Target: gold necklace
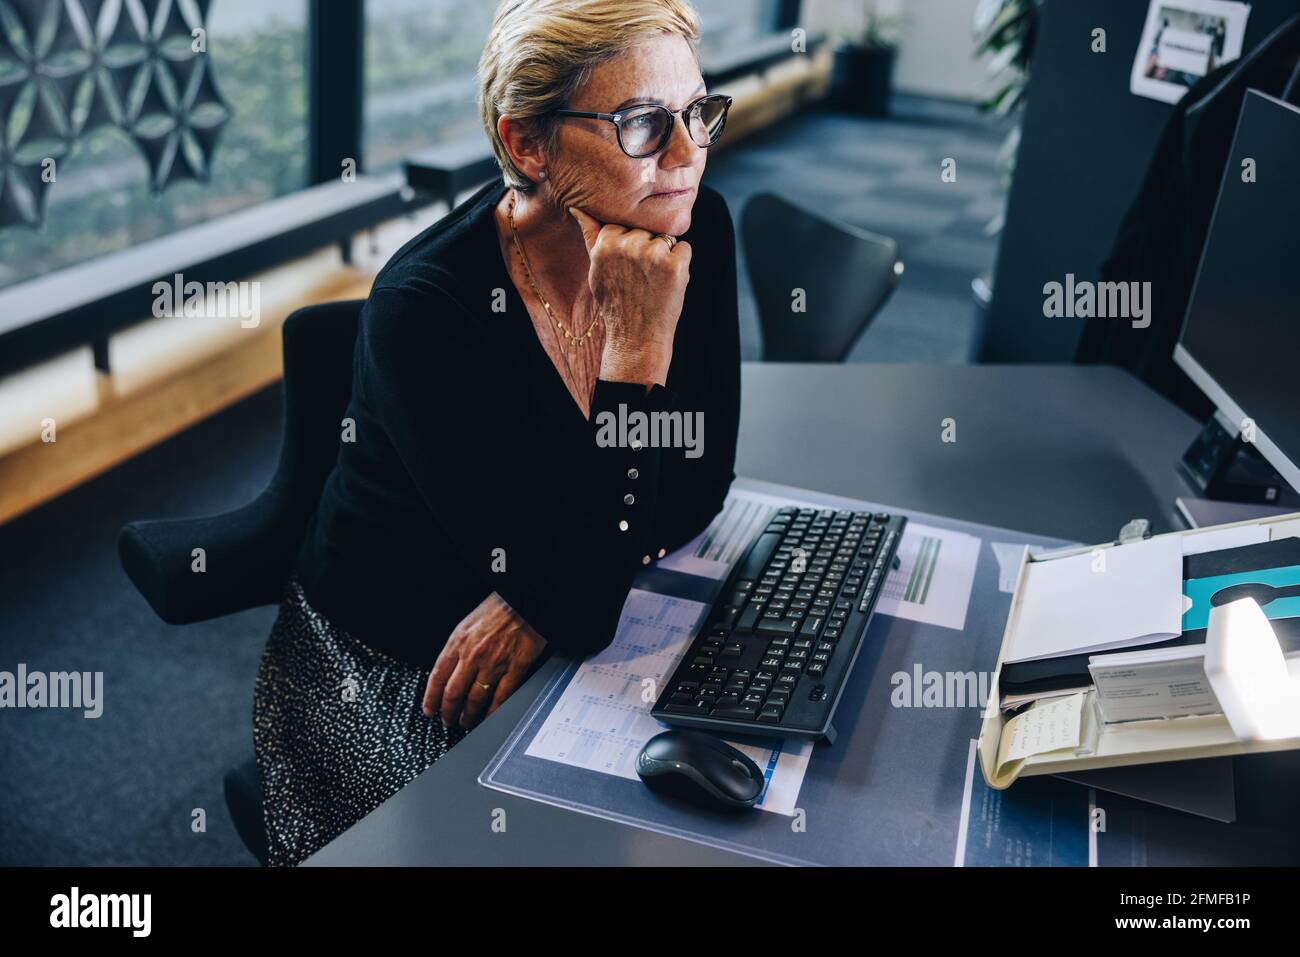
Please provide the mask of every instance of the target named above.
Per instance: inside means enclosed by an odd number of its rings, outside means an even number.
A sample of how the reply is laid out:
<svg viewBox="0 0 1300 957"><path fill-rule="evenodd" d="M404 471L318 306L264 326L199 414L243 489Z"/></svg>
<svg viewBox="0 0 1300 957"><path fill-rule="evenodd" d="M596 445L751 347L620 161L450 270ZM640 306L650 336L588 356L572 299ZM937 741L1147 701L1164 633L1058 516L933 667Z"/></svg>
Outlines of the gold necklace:
<svg viewBox="0 0 1300 957"><path fill-rule="evenodd" d="M592 335L601 318L599 314L594 318L586 331L580 336L574 335L557 317L548 301L541 291L534 277L530 262L524 249L515 222L514 214L517 193L512 189L508 210L508 221L511 229L513 243L519 254L529 284L555 326L573 348L585 343Z"/></svg>

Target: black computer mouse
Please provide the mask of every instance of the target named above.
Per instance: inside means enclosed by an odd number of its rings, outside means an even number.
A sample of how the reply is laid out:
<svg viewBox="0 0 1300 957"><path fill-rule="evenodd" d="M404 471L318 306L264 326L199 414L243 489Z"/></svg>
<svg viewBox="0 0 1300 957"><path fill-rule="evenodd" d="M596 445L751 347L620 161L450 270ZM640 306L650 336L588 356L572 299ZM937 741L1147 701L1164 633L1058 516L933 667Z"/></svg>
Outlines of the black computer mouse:
<svg viewBox="0 0 1300 957"><path fill-rule="evenodd" d="M736 809L751 808L762 794L765 784L763 774L755 763L743 753L715 736L704 732L684 729L674 729L662 733L649 740L638 755L635 765L637 773L651 789L698 804Z"/></svg>

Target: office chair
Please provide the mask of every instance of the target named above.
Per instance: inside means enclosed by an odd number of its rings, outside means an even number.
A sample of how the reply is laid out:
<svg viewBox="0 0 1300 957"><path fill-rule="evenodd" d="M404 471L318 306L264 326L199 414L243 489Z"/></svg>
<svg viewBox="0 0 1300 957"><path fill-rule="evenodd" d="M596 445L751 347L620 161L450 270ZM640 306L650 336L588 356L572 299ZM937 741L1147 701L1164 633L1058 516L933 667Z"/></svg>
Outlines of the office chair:
<svg viewBox="0 0 1300 957"><path fill-rule="evenodd" d="M904 269L894 240L817 215L771 193L757 193L748 200L741 214L742 241L751 284L759 310L764 361L844 362L852 346L890 296ZM806 312L792 311L795 289L805 290Z"/></svg>
<svg viewBox="0 0 1300 957"><path fill-rule="evenodd" d="M122 528L118 540L120 560L128 576L161 619L171 624L188 624L278 602L325 481L336 460L343 418L351 393L353 352L362 300L323 303L299 309L287 318L283 326L284 422L279 463L266 489L250 504L227 513L204 517L131 522ZM225 797L240 838L261 863L266 863L267 840L262 812L262 793L256 761L251 757L223 777ZM207 570L200 575L191 570L193 548L205 549Z"/></svg>

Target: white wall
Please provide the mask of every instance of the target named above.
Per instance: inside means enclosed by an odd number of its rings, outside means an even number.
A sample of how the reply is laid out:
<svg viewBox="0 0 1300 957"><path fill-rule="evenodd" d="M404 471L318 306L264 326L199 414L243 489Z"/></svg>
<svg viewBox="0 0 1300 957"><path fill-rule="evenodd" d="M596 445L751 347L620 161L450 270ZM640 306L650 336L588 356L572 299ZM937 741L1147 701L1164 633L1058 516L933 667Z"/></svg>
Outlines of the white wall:
<svg viewBox="0 0 1300 957"><path fill-rule="evenodd" d="M972 26L974 11L980 0L904 0L905 25L902 33L896 76L898 88L905 91L972 101L982 99L989 87L984 65L974 59L975 43Z"/></svg>
<svg viewBox="0 0 1300 957"><path fill-rule="evenodd" d="M897 13L903 20L895 78L897 90L966 101L979 101L989 92L989 83L983 64L976 61L972 21L979 0L874 0L875 7L882 13ZM864 10L873 6L873 0L804 0L803 20L810 30L859 30L864 20Z"/></svg>

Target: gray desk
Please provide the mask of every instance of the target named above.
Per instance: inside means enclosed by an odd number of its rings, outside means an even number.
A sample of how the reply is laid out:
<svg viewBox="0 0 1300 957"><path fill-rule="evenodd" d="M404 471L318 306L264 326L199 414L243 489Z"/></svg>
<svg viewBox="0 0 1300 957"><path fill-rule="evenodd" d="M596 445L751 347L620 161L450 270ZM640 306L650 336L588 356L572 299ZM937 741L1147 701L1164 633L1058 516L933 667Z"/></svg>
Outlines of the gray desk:
<svg viewBox="0 0 1300 957"><path fill-rule="evenodd" d="M775 365L746 363L737 472L741 475L1087 543L1111 539L1126 520L1146 516L1158 532L1178 527L1173 498L1189 491L1174 472L1174 462L1196 432L1198 424L1125 373L1110 368L1059 366ZM549 662L504 706L422 776L307 861L307 865L416 864L465 865L615 865L754 864L751 859L484 789L475 781L557 665ZM941 442L943 419L956 420L956 443ZM495 808L506 812L506 833L492 831Z"/></svg>

